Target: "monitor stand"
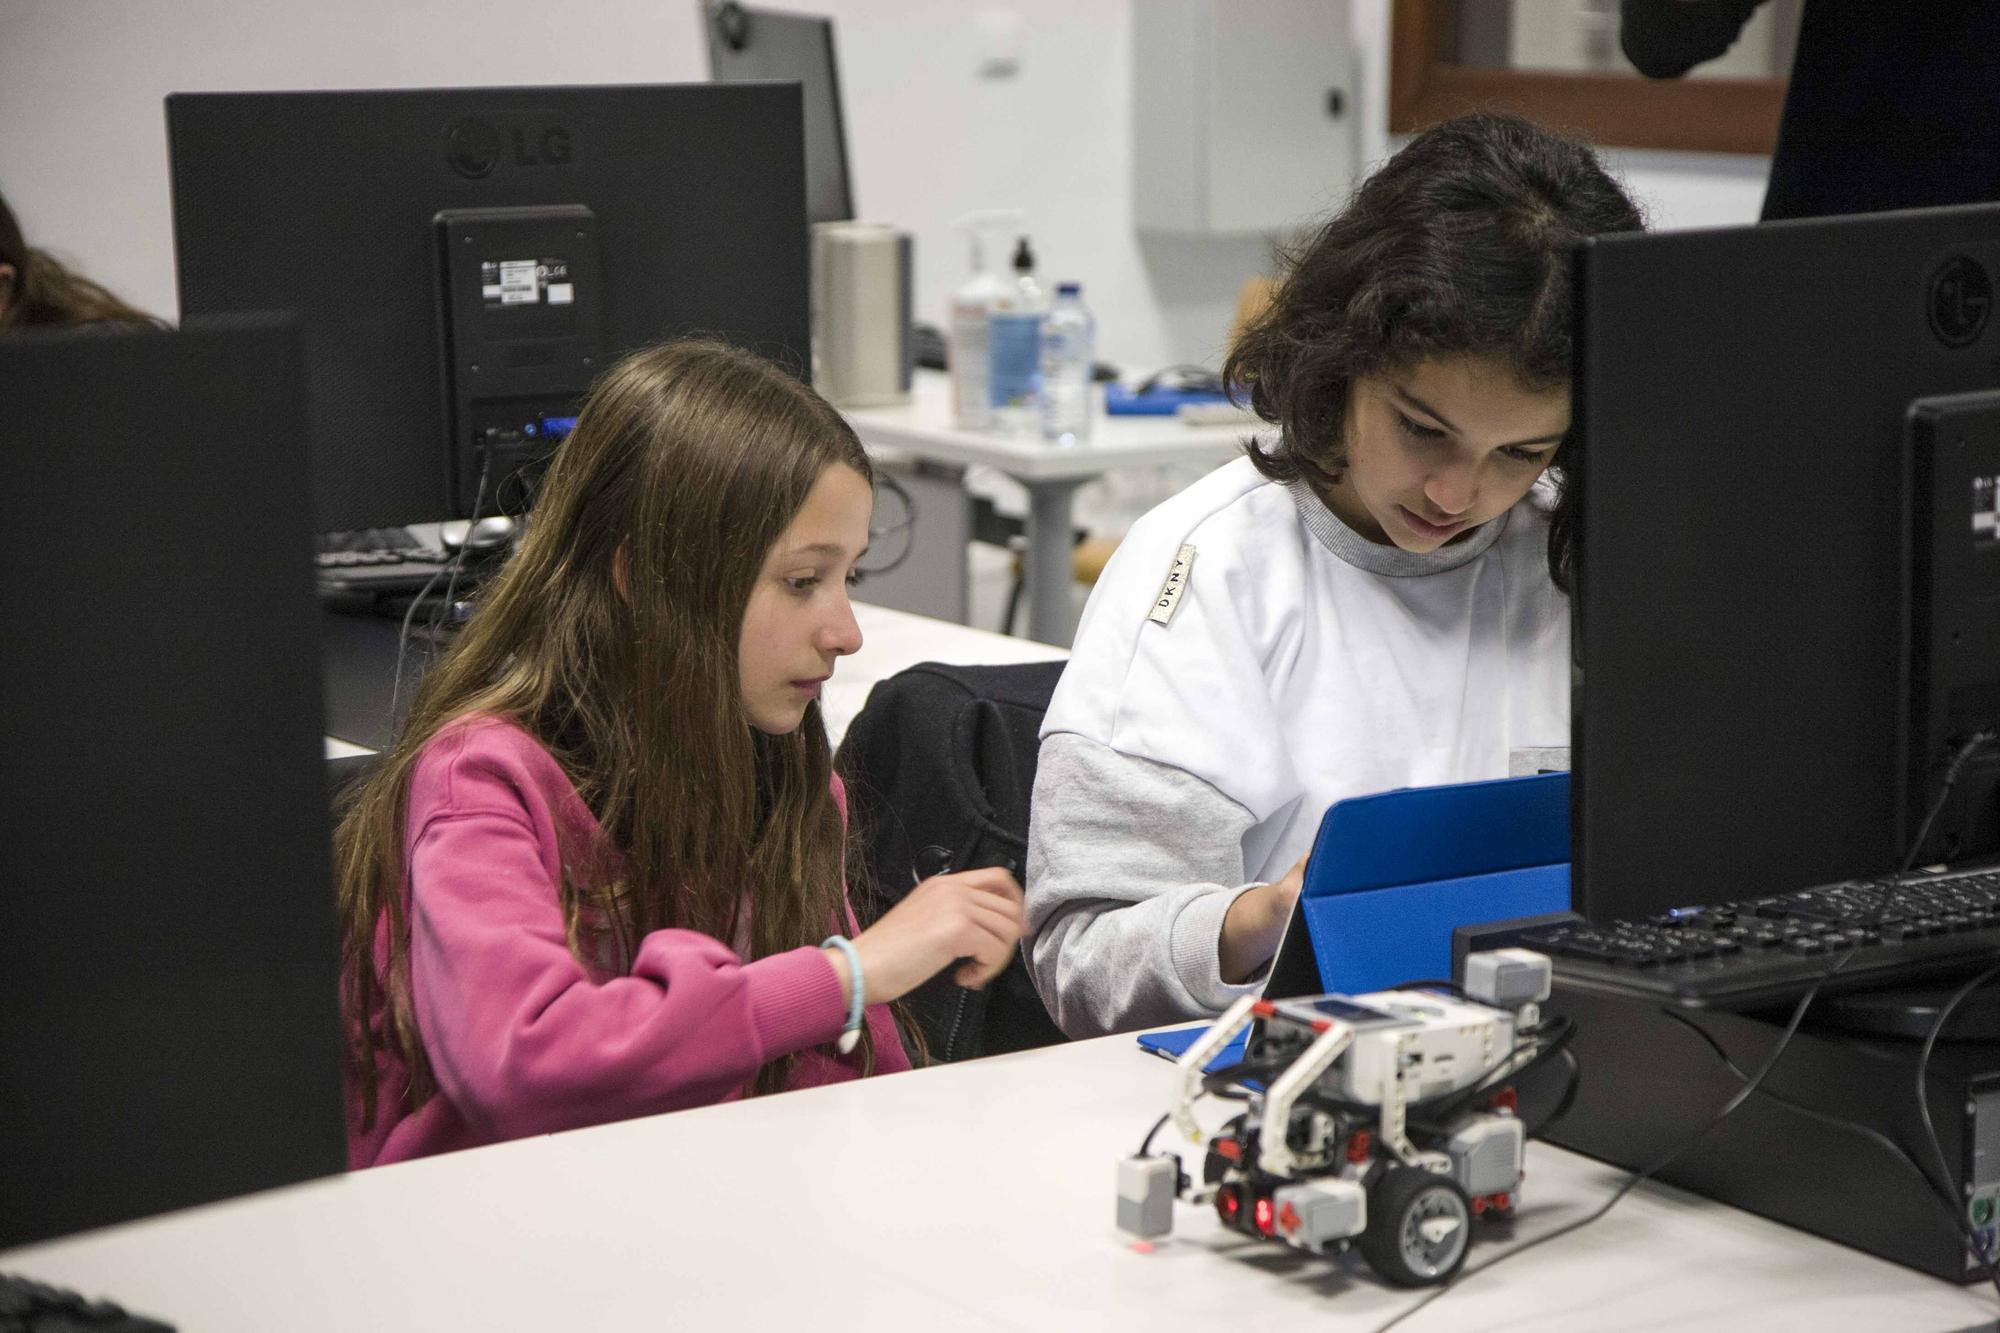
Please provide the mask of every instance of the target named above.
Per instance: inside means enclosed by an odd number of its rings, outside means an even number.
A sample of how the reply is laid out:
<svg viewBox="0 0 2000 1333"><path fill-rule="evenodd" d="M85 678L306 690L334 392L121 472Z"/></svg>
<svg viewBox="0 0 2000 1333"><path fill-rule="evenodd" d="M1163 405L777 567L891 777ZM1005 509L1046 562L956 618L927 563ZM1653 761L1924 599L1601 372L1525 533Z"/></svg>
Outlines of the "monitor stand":
<svg viewBox="0 0 2000 1333"><path fill-rule="evenodd" d="M1923 1041L1929 1035L1943 1006L1973 973L1968 971L1964 976L1890 988L1849 992L1819 999L1811 1019L1819 1030ZM1980 988L1958 1005L1946 1030L1939 1035L1939 1042L2000 1042L2000 978L1990 985Z"/></svg>

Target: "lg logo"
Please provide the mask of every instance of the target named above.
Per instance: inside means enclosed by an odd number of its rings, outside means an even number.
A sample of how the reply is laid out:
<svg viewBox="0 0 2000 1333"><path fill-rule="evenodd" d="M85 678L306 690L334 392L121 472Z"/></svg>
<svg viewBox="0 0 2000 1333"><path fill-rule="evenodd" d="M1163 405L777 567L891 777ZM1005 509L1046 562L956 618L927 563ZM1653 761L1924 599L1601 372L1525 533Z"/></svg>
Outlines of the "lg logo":
<svg viewBox="0 0 2000 1333"><path fill-rule="evenodd" d="M1927 308L1930 325L1935 336L1948 347L1964 347L1978 339L1985 327L1993 305L1992 283L1985 267L1968 256L1956 255L1944 261L1932 274L1927 295Z"/></svg>
<svg viewBox="0 0 2000 1333"><path fill-rule="evenodd" d="M544 126L535 135L520 127L515 127L510 134L514 163L519 166L566 165L572 161L572 145L569 129L559 124Z"/></svg>
<svg viewBox="0 0 2000 1333"><path fill-rule="evenodd" d="M480 118L466 117L451 125L445 136L446 159L453 170L468 179L481 179L491 174L505 158L518 168L568 165L575 159L571 130L550 115L499 126Z"/></svg>

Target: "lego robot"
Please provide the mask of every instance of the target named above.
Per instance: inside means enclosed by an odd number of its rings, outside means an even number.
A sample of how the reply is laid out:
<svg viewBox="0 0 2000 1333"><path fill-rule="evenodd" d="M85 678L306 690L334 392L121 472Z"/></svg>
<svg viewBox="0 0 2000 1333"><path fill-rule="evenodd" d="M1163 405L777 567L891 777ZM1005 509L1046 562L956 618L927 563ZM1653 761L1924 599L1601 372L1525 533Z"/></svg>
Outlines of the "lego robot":
<svg viewBox="0 0 2000 1333"><path fill-rule="evenodd" d="M1448 1281L1464 1263L1476 1219L1511 1216L1518 1200L1526 1135L1512 1081L1565 1050L1568 1024L1541 1024L1538 1005L1550 994L1550 960L1528 950L1508 949L1470 955L1462 989L1435 983L1356 996L1327 995L1272 1001L1245 996L1179 1058L1174 1104L1153 1130L1171 1120L1192 1143L1202 1142L1192 1107L1205 1094L1243 1099L1247 1108L1209 1139L1201 1186L1193 1187L1175 1154L1151 1154L1152 1133L1138 1155L1119 1163L1118 1225L1145 1240L1170 1233L1174 1198L1213 1205L1225 1227L1320 1254L1338 1254L1355 1244L1381 1277L1401 1286L1421 1286ZM1208 1073L1203 1069L1235 1036L1255 1024L1241 1063Z"/></svg>

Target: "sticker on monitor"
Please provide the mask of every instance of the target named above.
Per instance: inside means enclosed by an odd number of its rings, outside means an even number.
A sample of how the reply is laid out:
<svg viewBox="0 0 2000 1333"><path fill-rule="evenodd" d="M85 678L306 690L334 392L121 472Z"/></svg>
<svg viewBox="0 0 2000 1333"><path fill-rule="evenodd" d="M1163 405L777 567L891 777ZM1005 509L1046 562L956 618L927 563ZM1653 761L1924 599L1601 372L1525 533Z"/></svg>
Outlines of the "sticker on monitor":
<svg viewBox="0 0 2000 1333"><path fill-rule="evenodd" d="M540 304L567 305L575 301L575 290L568 260L559 259L481 261L481 302L487 310Z"/></svg>

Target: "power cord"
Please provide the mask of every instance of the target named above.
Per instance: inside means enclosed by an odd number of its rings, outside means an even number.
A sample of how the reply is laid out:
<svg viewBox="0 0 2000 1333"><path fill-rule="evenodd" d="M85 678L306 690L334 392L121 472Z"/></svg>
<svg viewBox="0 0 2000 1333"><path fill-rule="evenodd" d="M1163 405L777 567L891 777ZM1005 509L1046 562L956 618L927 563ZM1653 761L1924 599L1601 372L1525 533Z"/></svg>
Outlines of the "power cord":
<svg viewBox="0 0 2000 1333"><path fill-rule="evenodd" d="M1930 1060L1936 1043L1957 1008L1972 994L2000 974L2000 964L1987 969L1963 984L1941 1008L1924 1041L1915 1072L1915 1089L1920 1118L1943 1179L1949 1181L1952 1175L1944 1155L1938 1133L1930 1112L1927 1078ZM1996 1295L2000 1295L2000 1267L1996 1267L1997 1256L1988 1252L1979 1242L1964 1208L1954 1202L1953 1216L1973 1252L1985 1267L1988 1279L1995 1287Z"/></svg>
<svg viewBox="0 0 2000 1333"><path fill-rule="evenodd" d="M908 489L894 476L882 471L876 478L876 488L895 496L902 508L902 518L883 527L875 527L872 520L869 530L870 554L874 554L880 539L908 533L895 555L884 564L872 567L857 567L856 574L860 581L890 573L906 562L914 546L913 534L918 520L918 507Z"/></svg>
<svg viewBox="0 0 2000 1333"><path fill-rule="evenodd" d="M1604 1203L1588 1215L1502 1253L1486 1263L1465 1270L1377 1328L1376 1333L1384 1333L1466 1282L1521 1253L1578 1230L1601 1218L1637 1186L1674 1162L1755 1095L1786 1050L1823 986L1842 971L1855 955L1862 941L1854 940L1820 973L1796 1005L1781 1037L1754 1076L1693 1134L1654 1163L1630 1175ZM1868 923L1878 926L1914 864L1966 763L2000 734L1991 728L1979 730L1962 742L1949 763L1939 789L1897 872L1884 883ZM2000 965L1967 984L1942 1011L1927 1040L1918 1068L1920 1108L1945 1178L1950 1177L1922 1093L1930 1050L1944 1021L1963 999L1992 976L2000 976ZM1992 1272L1994 1262L1975 1244L1974 1251ZM1996 1292L2000 1294L2000 1279L1996 1279Z"/></svg>
<svg viewBox="0 0 2000 1333"><path fill-rule="evenodd" d="M430 628L433 635L437 633L450 606L459 572L463 568L468 542L462 542L452 559L434 571L406 608L399 630L390 709L391 724L395 726L407 648L416 612L442 577L449 576L444 602L433 616ZM467 537L480 518L489 476L491 453L483 447L480 452L481 464L467 531Z"/></svg>
<svg viewBox="0 0 2000 1333"><path fill-rule="evenodd" d="M1949 1220L1958 1220L1958 1209L1948 1192L1905 1147L1887 1135L1863 1123L1824 1112L1766 1088L1759 1091L1764 1099L1814 1121L1850 1132L1871 1141L1904 1166L1921 1182L1929 1196L1940 1204ZM1705 1042L1728 1071L1741 1082L1748 1083L1752 1076L1738 1065L1712 1033L1688 1016L1669 1006L1661 1006L1659 1012L1665 1017L1688 1028Z"/></svg>

